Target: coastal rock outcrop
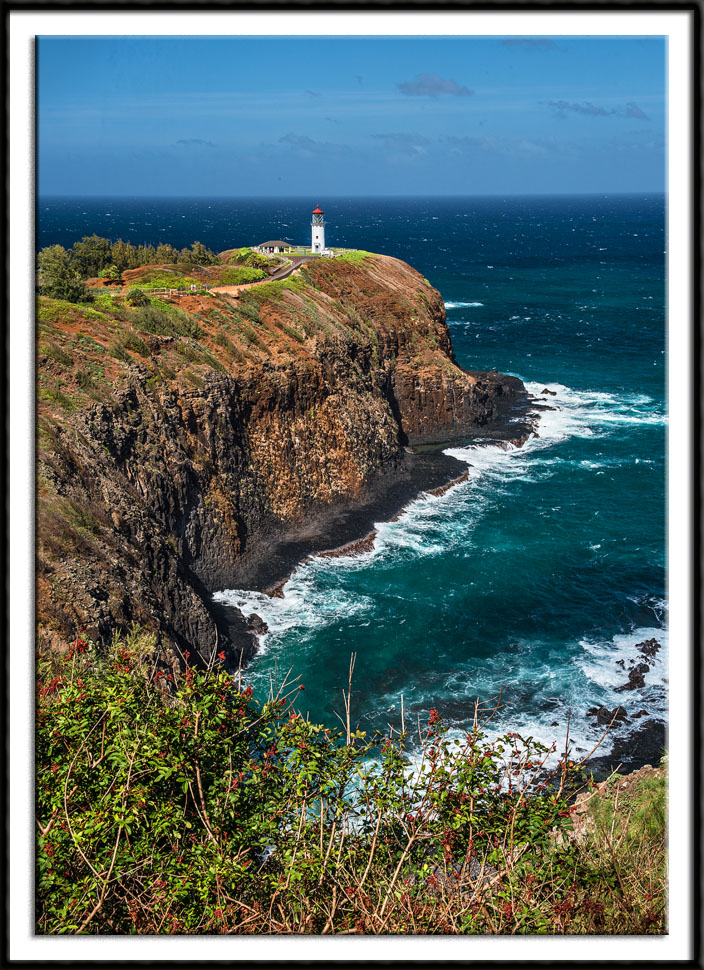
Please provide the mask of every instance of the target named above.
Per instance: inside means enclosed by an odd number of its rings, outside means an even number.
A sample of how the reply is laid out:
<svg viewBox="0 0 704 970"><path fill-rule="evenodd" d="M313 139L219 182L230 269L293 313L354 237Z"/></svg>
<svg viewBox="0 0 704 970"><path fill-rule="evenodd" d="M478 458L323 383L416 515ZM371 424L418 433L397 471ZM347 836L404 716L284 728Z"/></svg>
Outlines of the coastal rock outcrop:
<svg viewBox="0 0 704 970"><path fill-rule="evenodd" d="M99 640L110 636L115 628L137 623L155 631L167 649L207 664L219 653L230 667L246 661L256 648L256 629L235 610L212 602L214 589L275 585L304 556L317 549L336 549L368 532L349 510L379 510L390 516L422 489L436 489L458 477L464 466L447 456L410 454L408 446L465 440L480 435L518 440L530 432L524 386L514 377L463 370L455 364L441 296L410 266L389 257L365 256L355 259L319 260L280 283L265 282L238 296L195 294L139 311L109 297L94 308L40 298L38 367L37 614L40 645L61 647L81 628Z"/></svg>

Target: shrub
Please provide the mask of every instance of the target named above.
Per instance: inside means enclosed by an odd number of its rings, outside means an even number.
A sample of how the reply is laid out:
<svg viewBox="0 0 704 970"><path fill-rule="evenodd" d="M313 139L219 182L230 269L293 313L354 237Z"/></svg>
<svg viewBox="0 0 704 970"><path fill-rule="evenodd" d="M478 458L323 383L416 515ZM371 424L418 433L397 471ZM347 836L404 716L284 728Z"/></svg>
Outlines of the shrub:
<svg viewBox="0 0 704 970"><path fill-rule="evenodd" d="M219 654L212 672L192 669L187 652L181 665L157 660L156 640L135 630L100 652L79 635L66 655L40 658L37 685L37 930L42 933L277 933L610 932L662 932L663 920L650 920L624 893L609 855L597 860L567 838L571 827L569 807L546 771L547 748L512 734L490 741L477 724L453 739L436 711L430 711L413 771L409 736L403 731L372 739L350 727L349 694L345 730L335 731L302 718L293 704L302 686L286 681L261 702L224 668L225 652Z"/></svg>
<svg viewBox="0 0 704 970"><path fill-rule="evenodd" d="M92 296L86 287L80 274L73 265L69 253L59 244L42 249L39 253L37 259L39 292L45 296L74 303L90 302Z"/></svg>
<svg viewBox="0 0 704 970"><path fill-rule="evenodd" d="M236 268L227 268L222 272L221 279L221 285L236 285L248 283L266 279L266 275L261 269L246 267L238 267Z"/></svg>
<svg viewBox="0 0 704 970"><path fill-rule="evenodd" d="M126 295L127 302L132 306L141 307L149 306L150 302L149 298L138 286L133 286L128 291Z"/></svg>
<svg viewBox="0 0 704 970"><path fill-rule="evenodd" d="M231 264L234 263L262 269L266 269L272 263L271 259L263 254L258 253L246 247L236 250L227 257L227 262Z"/></svg>
<svg viewBox="0 0 704 970"><path fill-rule="evenodd" d="M201 285L201 281L191 276L183 276L175 273L171 274L161 269L148 271L137 279L131 281L131 287L139 289L190 289L190 285Z"/></svg>
<svg viewBox="0 0 704 970"><path fill-rule="evenodd" d="M135 352L144 357L150 356L150 351L148 345L139 337L135 334L131 333L127 333L123 339L122 346L127 350Z"/></svg>

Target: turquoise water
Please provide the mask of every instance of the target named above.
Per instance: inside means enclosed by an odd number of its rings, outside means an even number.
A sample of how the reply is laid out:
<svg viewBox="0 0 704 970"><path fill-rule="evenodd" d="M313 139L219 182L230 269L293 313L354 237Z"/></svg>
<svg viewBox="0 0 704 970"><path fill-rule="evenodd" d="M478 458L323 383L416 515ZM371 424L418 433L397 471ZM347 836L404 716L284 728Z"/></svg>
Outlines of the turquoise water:
<svg viewBox="0 0 704 970"><path fill-rule="evenodd" d="M475 700L503 696L496 729L525 731L548 742L562 739L569 710L575 750L590 748L600 733L584 716L589 706L607 704L665 719L667 675L665 520L665 210L663 197L581 198L564 199L319 200L328 220L328 243L388 253L410 262L442 292L458 363L470 369L493 368L516 375L554 409L541 413L538 436L521 449L478 446L450 450L469 465L470 480L439 497L422 497L396 522L379 524L373 552L355 559L311 560L295 571L280 600L247 590L227 591L222 598L261 615L270 627L246 676L260 691L291 667L304 685L300 708L314 719L337 725L351 652L357 653L352 712L363 729L399 725L402 695L408 721L434 707L459 726L472 716ZM85 232L127 237L120 226L132 222L134 241L168 241L180 246L197 238L216 250L275 237L306 240L310 212L316 201L162 200L139 207L123 200L49 200L40 202L40 245L71 242ZM633 657L636 642L655 635L664 646L641 691L614 693L627 677L615 661ZM556 396L539 395L547 386Z"/></svg>

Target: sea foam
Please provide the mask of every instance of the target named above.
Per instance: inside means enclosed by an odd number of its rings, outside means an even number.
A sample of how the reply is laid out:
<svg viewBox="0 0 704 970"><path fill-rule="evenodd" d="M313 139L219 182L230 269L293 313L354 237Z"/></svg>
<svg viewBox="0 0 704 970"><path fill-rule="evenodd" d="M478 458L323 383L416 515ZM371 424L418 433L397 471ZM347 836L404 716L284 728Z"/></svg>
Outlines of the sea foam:
<svg viewBox="0 0 704 970"><path fill-rule="evenodd" d="M341 573L404 563L449 552L453 547L472 548L472 533L487 504L498 501L503 486L515 479L537 481L564 460L553 452L556 445L572 437L584 438L611 434L617 424L665 423L666 419L648 396L573 389L558 383L525 382L528 393L551 409L536 411L536 434L521 447L508 443L476 443L444 451L468 464L468 478L440 495L423 494L409 504L395 520L377 523L373 547L362 554L328 559L313 556L298 565L285 585L283 598L272 598L258 591L224 590L214 598L236 606L246 614L256 612L267 622L270 631L259 638L260 653L269 653L295 629L299 651L316 650L316 631L343 623L363 627L375 622L375 600L344 582ZM514 700L489 728L490 737L511 730L562 749L569 715L572 754L582 755L593 748L604 730L585 717L588 707L641 706L650 712L633 725L666 716L668 658L665 602L652 608L655 624L602 640L589 636L568 645L558 668L539 659L540 651L528 642L519 662L502 667L502 684L510 696L521 697L528 682L535 688L534 699L541 709L527 709ZM461 704L477 697L485 700L494 679L489 669L479 678L472 667L445 676L443 693ZM629 664L638 659L634 644L655 637L663 647L651 664L645 689L619 695L613 689L627 681ZM373 711L366 712L365 720L385 718L392 723L398 718L399 698L395 692L376 694ZM341 582L329 581L334 570ZM621 658L626 663L625 670L615 662ZM256 678L256 657L250 673ZM593 465L589 460L581 460L584 468ZM555 395L540 394L545 387Z"/></svg>

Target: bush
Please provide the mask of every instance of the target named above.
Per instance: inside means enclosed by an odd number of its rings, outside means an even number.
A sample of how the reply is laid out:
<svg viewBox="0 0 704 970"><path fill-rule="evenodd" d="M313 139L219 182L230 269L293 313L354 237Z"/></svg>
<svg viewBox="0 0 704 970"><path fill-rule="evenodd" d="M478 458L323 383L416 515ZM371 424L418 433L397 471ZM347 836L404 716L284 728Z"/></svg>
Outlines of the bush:
<svg viewBox="0 0 704 970"><path fill-rule="evenodd" d="M139 337L135 334L131 333L127 333L123 339L122 346L127 350L135 352L144 357L150 356L150 351L148 345Z"/></svg>
<svg viewBox="0 0 704 970"><path fill-rule="evenodd" d="M74 303L90 302L92 298L80 275L72 265L69 253L59 244L42 249L37 256L38 274L38 285L39 291L42 295Z"/></svg>
<svg viewBox="0 0 704 970"><path fill-rule="evenodd" d="M261 269L265 269L271 265L274 261L269 257L263 254L256 252L250 248L245 247L236 250L227 257L227 262Z"/></svg>
<svg viewBox="0 0 704 970"><path fill-rule="evenodd" d="M235 268L228 268L223 271L221 277L221 285L238 285L266 279L266 275L261 269L246 267L239 267Z"/></svg>
<svg viewBox="0 0 704 970"><path fill-rule="evenodd" d="M155 661L155 639L134 629L101 653L79 636L66 655L41 658L37 686L37 930L41 933L325 933L329 932L404 933L609 932L610 924L622 932L662 932L662 920L645 923L621 890L613 864L606 855L598 864L567 837L571 827L568 803L541 775L548 749L512 734L490 742L477 724L453 740L435 710L430 712L414 772L406 733L369 739L348 725L343 732L307 722L293 706L302 687L288 681L261 702L224 668L224 651L210 673L186 666Z"/></svg>
<svg viewBox="0 0 704 970"><path fill-rule="evenodd" d="M160 270L149 270L137 279L131 281L131 287L138 289L190 289L190 285L201 285L200 281L193 277L185 276L159 269Z"/></svg>
<svg viewBox="0 0 704 970"><path fill-rule="evenodd" d="M140 307L148 306L150 303L149 297L138 287L131 287L126 294L126 301L133 306Z"/></svg>

